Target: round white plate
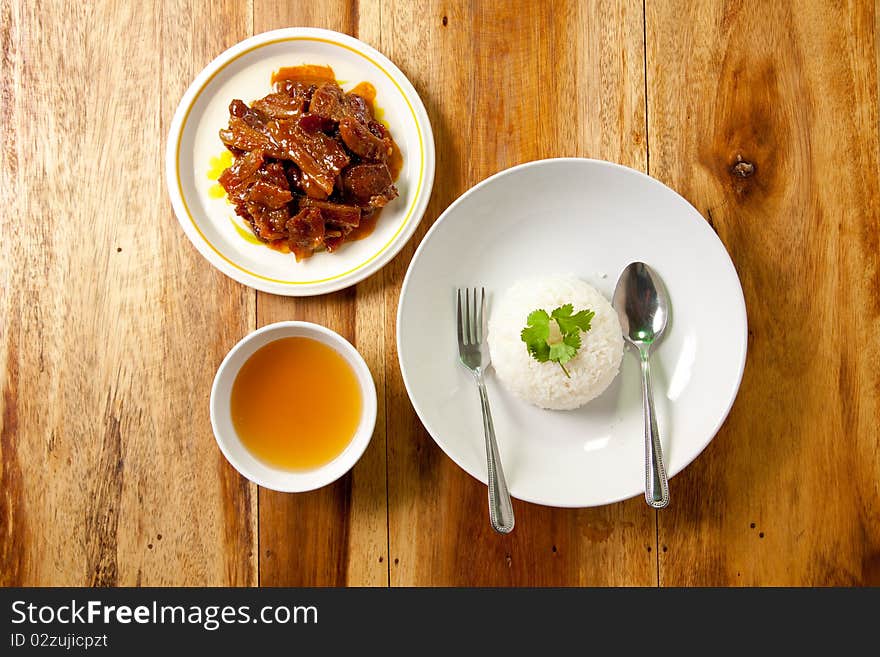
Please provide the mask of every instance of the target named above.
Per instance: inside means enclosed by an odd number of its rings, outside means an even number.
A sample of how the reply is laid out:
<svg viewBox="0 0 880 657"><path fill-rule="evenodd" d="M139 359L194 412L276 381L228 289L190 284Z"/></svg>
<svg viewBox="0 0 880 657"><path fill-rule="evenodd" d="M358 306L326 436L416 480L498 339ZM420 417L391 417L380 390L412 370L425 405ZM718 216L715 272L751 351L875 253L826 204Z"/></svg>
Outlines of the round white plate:
<svg viewBox="0 0 880 657"><path fill-rule="evenodd" d="M438 445L466 472L486 483L486 460L478 395L471 374L458 363L454 302L456 286L486 286L491 300L520 278L552 273L576 274L610 298L619 274L631 261L645 261L662 276L671 298L671 322L652 356L655 402L669 476L680 472L705 448L722 424L737 394L746 359L747 325L744 297L737 274L724 246L699 213L676 192L640 172L606 162L582 159L557 159L528 163L502 172L473 187L449 207L427 234L415 255L404 282L398 312L398 350L404 381L417 414ZM600 397L576 411L547 411L526 404L505 391L490 368L487 382L503 466L512 496L526 501L553 506L576 507L603 505L644 493L643 416L638 362L633 352L626 350L618 377Z"/></svg>
<svg viewBox="0 0 880 657"><path fill-rule="evenodd" d="M376 50L354 38L336 32L310 28L291 28L262 33L239 43L221 54L199 74L182 98L172 121L166 152L166 179L175 213L188 238L209 262L236 281L263 291L290 296L304 296L322 294L345 288L366 278L387 263L414 233L429 201L434 176L435 158L433 136L427 113L416 91L397 67ZM225 152L217 132L228 124L228 103L237 97L248 103L271 92L270 75L278 68L303 64L330 65L346 90L365 80L376 88L376 105L403 155L403 168L396 183L401 196L384 208L373 233L365 239L346 244L334 254L320 253L297 264L292 254L283 254L244 238L250 231L223 196L211 193L216 181L211 178L212 160Z"/></svg>

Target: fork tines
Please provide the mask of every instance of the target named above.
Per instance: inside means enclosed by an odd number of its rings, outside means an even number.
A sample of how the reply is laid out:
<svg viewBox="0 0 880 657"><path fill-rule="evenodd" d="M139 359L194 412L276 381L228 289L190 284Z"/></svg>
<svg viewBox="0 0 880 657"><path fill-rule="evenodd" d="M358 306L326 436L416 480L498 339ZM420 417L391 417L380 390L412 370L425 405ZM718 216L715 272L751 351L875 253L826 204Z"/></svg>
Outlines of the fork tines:
<svg viewBox="0 0 880 657"><path fill-rule="evenodd" d="M462 288L457 288L457 316L458 338L460 344L465 346L481 344L485 336L486 312L485 288L465 288L462 296Z"/></svg>

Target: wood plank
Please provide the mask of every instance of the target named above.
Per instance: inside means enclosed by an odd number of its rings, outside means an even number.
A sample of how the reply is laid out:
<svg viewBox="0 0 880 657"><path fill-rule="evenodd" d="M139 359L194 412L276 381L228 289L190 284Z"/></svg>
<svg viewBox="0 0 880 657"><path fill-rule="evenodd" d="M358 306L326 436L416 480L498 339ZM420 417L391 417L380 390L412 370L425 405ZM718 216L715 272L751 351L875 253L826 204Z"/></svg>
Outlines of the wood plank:
<svg viewBox="0 0 880 657"><path fill-rule="evenodd" d="M379 398L377 427L370 445L352 472L330 486L307 494L292 495L260 490L260 581L263 586L301 585L316 586L331 585L386 586L388 582L384 401L384 299L380 276L355 288L316 298L293 299L260 293L258 297L258 322L260 326L277 321L295 319L315 322L333 329L351 341L365 358L373 374ZM256 1L254 5L254 29L256 33L287 26L318 26L358 36L358 7L356 2L336 1L317 4Z"/></svg>
<svg viewBox="0 0 880 657"><path fill-rule="evenodd" d="M424 101L432 122L437 148L437 174L432 201L418 233L409 246L385 269L389 510L392 585L649 585L656 584L655 513L638 499L598 509L562 510L515 502L517 528L507 538L494 534L488 525L485 488L456 467L431 440L412 411L397 364L394 325L399 286L416 245L441 211L466 189L492 173L524 161L554 156L588 156L609 159L644 170L646 165L642 2L630 1L589 3L555 2L551 11L539 3L445 2L428 0L404 4L388 1L381 3L382 49L408 75Z"/></svg>
<svg viewBox="0 0 880 657"><path fill-rule="evenodd" d="M877 320L880 313L880 251L878 107L877 20L875 3L660 2L647 4L650 172L685 195L707 218L731 253L743 283L749 315L749 358L739 396L729 420L702 457L672 482L673 505L660 515L660 572L663 585L880 585L880 433Z"/></svg>
<svg viewBox="0 0 880 657"><path fill-rule="evenodd" d="M189 246L168 205L162 172L164 138L176 101L201 67L221 49L247 35L249 16L235 3L217 3L190 11L174 5L46 2L2 5L4 155L3 235L2 279L2 424L0 428L0 585L75 585L249 584L256 583L255 491L226 465L213 440L208 415L208 396L215 369L230 346L253 325L254 296L213 269Z"/></svg>

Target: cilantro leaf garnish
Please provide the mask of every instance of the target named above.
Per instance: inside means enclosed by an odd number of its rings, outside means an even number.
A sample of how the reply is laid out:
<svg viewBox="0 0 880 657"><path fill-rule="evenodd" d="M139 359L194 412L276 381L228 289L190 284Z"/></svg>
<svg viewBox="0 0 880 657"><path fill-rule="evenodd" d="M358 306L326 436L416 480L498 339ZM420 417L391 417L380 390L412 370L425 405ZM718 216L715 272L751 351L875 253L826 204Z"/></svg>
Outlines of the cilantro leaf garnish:
<svg viewBox="0 0 880 657"><path fill-rule="evenodd" d="M582 310L573 315L573 308L572 304L566 304L557 308L552 312L551 317L556 320L560 330L563 334L577 333L576 329L585 332L591 328L591 321L595 314L594 312L587 310Z"/></svg>
<svg viewBox="0 0 880 657"><path fill-rule="evenodd" d="M543 309L535 310L527 316L527 325L521 332L521 340L525 342L530 355L539 362L555 362L559 364L566 376L571 377L564 365L575 357L582 344L580 333L590 330L592 317L596 314L586 309L574 314L573 304L566 304L555 309L549 314ZM550 321L556 322L560 335L558 339L550 339Z"/></svg>
<svg viewBox="0 0 880 657"><path fill-rule="evenodd" d="M527 327L521 331L521 338L526 344L530 354L539 362L547 362L550 358L550 347L548 343L549 337L549 325L550 317L545 310L537 310L529 314L527 321Z"/></svg>

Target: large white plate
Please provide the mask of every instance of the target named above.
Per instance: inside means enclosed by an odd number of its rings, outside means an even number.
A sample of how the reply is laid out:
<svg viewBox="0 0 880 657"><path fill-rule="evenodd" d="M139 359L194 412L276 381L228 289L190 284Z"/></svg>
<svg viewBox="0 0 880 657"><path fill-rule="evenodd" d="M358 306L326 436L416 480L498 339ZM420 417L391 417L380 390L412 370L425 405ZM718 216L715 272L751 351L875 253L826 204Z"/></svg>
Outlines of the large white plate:
<svg viewBox="0 0 880 657"><path fill-rule="evenodd" d="M435 158L432 130L424 107L414 88L396 66L373 48L347 35L315 28L289 28L256 35L223 52L199 74L182 98L172 121L166 151L166 180L172 204L182 228L199 252L214 266L241 283L263 291L290 296L303 296L327 293L355 284L378 270L393 257L413 234L427 206L433 182ZM335 254L320 253L297 264L292 254L283 254L241 237L248 230L222 195L211 194L216 182L210 178L211 160L226 151L217 134L228 122L228 104L236 97L248 103L271 92L270 75L278 68L305 64L330 65L346 90L365 80L376 88L376 103L403 155L403 168L396 183L401 195L383 210L373 234L362 240L345 244Z"/></svg>
<svg viewBox="0 0 880 657"><path fill-rule="evenodd" d="M398 312L398 352L404 380L416 412L438 445L466 472L486 483L486 464L479 403L472 376L458 364L453 298L456 286L484 285L492 295L499 295L517 279L547 273L576 274L610 297L619 274L630 261L644 261L657 270L668 287L672 308L668 331L652 356L655 398L665 457L670 476L680 472L706 447L725 419L737 393L746 359L747 323L743 294L736 271L722 243L697 211L674 191L640 172L606 162L581 159L557 159L529 163L499 173L472 188L447 209L426 236L415 255L404 282ZM490 370L487 382L504 470L513 497L551 506L580 507L610 503L644 493L643 415L637 358L627 350L619 375L602 396L577 411L547 411L525 404L505 391Z"/></svg>

